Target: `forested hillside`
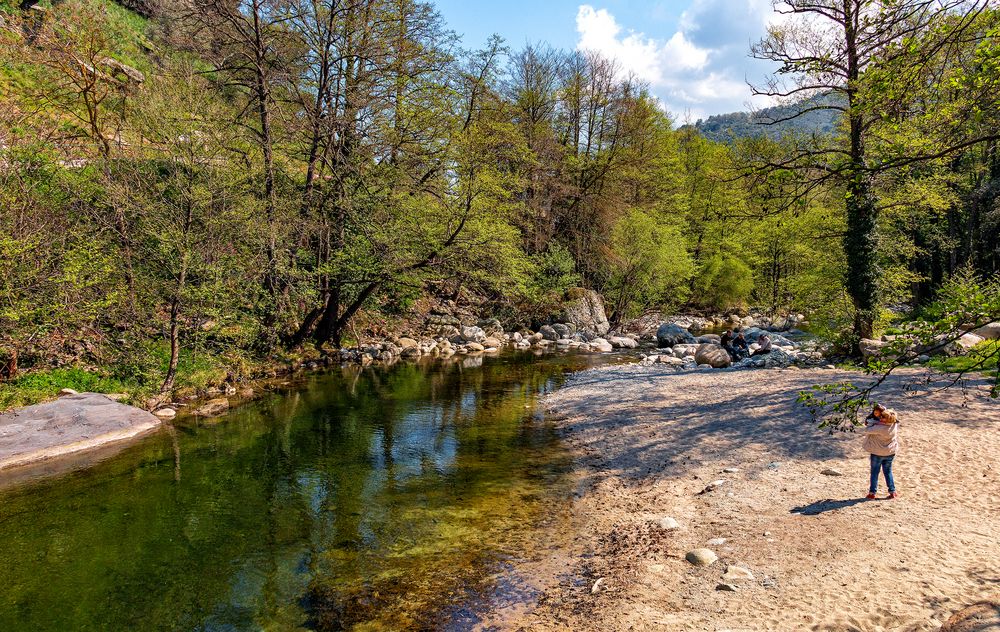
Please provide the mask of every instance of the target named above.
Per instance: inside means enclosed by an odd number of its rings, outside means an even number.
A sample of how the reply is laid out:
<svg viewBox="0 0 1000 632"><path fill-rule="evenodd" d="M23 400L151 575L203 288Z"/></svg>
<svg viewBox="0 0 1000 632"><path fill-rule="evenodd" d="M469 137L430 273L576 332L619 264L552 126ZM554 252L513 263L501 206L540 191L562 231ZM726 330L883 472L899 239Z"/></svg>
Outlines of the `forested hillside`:
<svg viewBox="0 0 1000 632"><path fill-rule="evenodd" d="M149 18L105 0L69 0L27 8L2 0L0 30L0 364L7 372L78 368L139 390L168 390L203 373L239 375L261 360L302 348L333 348L388 329L412 311L448 299L514 327L547 318L569 288L584 286L604 295L613 325L651 310L729 310L755 305L772 312L807 311L825 331L871 336L888 305L925 301L946 277L966 267L988 275L1000 270L1000 155L1000 50L996 38L1000 11L937 12L915 26L872 34L864 66L845 92L799 120L823 138L749 138L740 122L723 116L680 130L644 87L598 55L534 46L512 50L497 38L482 50L466 50L429 3L412 0L366 0L350 3L199 0L142 5ZM865 130L865 161L845 162L844 148L852 145L850 120ZM790 70L811 72L805 63L787 59ZM869 283L859 291L849 283L858 273ZM717 143L732 129L738 141Z"/></svg>
<svg viewBox="0 0 1000 632"><path fill-rule="evenodd" d="M794 134L806 135L811 134L835 135L840 118L836 110L822 109L812 110L796 116L799 113L814 107L826 105L837 105L837 98L832 95L821 95L804 99L793 104L769 107L751 112L736 112L709 116L706 120L699 119L694 125L705 137L713 141L725 143L747 138L763 136L775 141L780 140L783 135Z"/></svg>

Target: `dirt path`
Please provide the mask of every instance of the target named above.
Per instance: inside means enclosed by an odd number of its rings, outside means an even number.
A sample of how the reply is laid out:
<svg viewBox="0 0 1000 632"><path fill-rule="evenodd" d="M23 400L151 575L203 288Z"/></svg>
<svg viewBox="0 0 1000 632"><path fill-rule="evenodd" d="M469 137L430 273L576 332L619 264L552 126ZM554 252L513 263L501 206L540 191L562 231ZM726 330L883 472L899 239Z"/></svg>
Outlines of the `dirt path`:
<svg viewBox="0 0 1000 632"><path fill-rule="evenodd" d="M502 613L487 626L529 630L932 630L969 603L1000 597L1000 402L984 399L981 387L932 395L905 393L915 374L893 378L879 397L901 414L901 449L894 468L900 499L886 501L884 482L877 501L864 501L869 467L860 435L819 432L795 403L796 394L812 384L849 377L836 370L703 371L680 373L657 367L620 366L584 371L547 399L548 411L559 420L581 466L580 491L562 528L569 529L548 552L520 570L533 577L542 597L530 612ZM750 570L754 578L730 581L736 592L716 590L729 564ZM700 546L714 550L720 560L698 568L685 560L685 553ZM672 516L681 527L665 531L657 521ZM701 492L716 479L726 481L708 493ZM844 476L821 475L826 468L837 468Z"/></svg>

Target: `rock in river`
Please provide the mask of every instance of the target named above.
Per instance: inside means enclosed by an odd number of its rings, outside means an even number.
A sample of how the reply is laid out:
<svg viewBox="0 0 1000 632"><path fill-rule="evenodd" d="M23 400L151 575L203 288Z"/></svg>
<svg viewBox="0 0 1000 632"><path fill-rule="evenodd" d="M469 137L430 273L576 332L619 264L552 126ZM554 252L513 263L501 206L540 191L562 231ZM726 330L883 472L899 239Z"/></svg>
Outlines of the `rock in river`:
<svg viewBox="0 0 1000 632"><path fill-rule="evenodd" d="M212 417L221 415L227 412L230 406L228 399L223 397L209 400L195 410L193 414L200 416Z"/></svg>
<svg viewBox="0 0 1000 632"><path fill-rule="evenodd" d="M674 323L662 323L657 330L656 336L658 347L663 348L672 347L678 344L694 344L696 341L695 337L686 329Z"/></svg>

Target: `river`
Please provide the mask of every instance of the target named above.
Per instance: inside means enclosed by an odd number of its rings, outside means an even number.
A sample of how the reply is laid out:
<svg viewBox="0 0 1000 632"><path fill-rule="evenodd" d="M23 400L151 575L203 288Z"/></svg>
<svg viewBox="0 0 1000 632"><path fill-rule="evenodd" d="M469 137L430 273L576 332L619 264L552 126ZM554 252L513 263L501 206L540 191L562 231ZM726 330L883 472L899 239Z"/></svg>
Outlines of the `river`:
<svg viewBox="0 0 1000 632"><path fill-rule="evenodd" d="M512 569L521 556L530 555L534 527L568 505L570 458L561 447L555 429L535 410L538 398L558 386L563 375L615 356L509 354L363 369L352 367L306 376L216 420L184 420L91 468L0 491L0 630L60 631L81 630L343 630L466 629L494 604L520 592Z"/></svg>

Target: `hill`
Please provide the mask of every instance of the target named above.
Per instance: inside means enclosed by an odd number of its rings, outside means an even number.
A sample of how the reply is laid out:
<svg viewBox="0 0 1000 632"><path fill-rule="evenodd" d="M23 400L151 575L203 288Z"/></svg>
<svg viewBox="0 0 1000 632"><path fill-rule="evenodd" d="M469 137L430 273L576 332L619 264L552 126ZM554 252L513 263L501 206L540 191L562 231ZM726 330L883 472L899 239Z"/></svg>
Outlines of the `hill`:
<svg viewBox="0 0 1000 632"><path fill-rule="evenodd" d="M835 131L839 114L836 110L818 110L807 112L790 120L783 120L806 108L835 103L836 96L828 95L821 95L793 104L776 106L760 110L754 113L738 112L710 116L706 120L699 119L694 125L704 137L717 142L730 142L735 139L765 136L776 139L788 133L810 133L829 134ZM781 123L767 124L779 119Z"/></svg>

